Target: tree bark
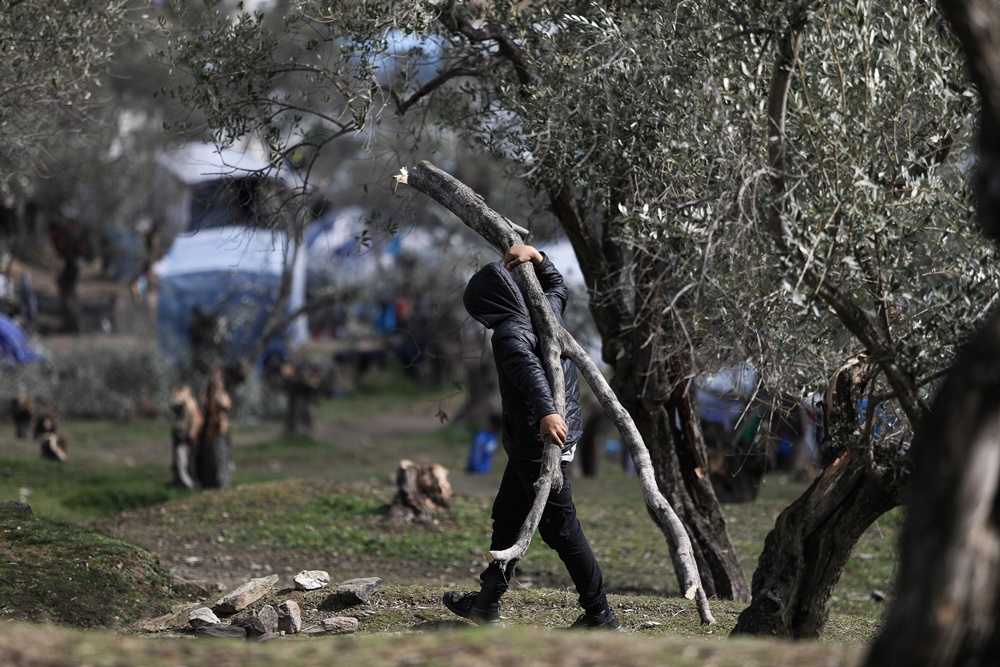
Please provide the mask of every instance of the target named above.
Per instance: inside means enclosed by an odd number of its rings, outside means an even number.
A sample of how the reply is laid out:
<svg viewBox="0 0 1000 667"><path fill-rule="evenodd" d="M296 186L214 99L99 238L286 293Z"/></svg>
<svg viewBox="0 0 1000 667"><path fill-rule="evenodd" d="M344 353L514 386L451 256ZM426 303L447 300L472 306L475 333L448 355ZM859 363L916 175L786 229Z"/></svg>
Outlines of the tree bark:
<svg viewBox="0 0 1000 667"><path fill-rule="evenodd" d="M419 465L409 460L401 460L396 474L397 493L390 507L389 515L392 520L401 524L430 521L433 510L443 510L449 508L453 494L446 468L439 464Z"/></svg>
<svg viewBox="0 0 1000 667"><path fill-rule="evenodd" d="M782 512L768 536L752 579L752 602L740 615L732 634L752 634L797 639L820 638L827 622L833 591L857 541L868 527L881 515L900 504L906 480L907 460L897 454L897 442L873 443L859 414L858 407L878 368L867 354L860 354L848 360L834 376L824 399L827 438L821 451L823 470L803 495Z"/></svg>
<svg viewBox="0 0 1000 667"><path fill-rule="evenodd" d="M897 595L890 609L884 627L867 657L866 665L905 664L917 667L962 665L972 667L994 664L1000 649L1000 316L995 315L963 348L957 362L937 394L928 417L921 424L911 448L914 470L908 508L901 541ZM962 44L968 67L982 101L974 183L980 225L989 237L1000 241L1000 82L1000 6L993 0L941 0L940 4Z"/></svg>
<svg viewBox="0 0 1000 667"><path fill-rule="evenodd" d="M67 232L66 251L63 259L64 264L57 278L57 284L60 301L62 318L60 332L78 334L81 330L81 307L77 290L80 271L79 262L82 258L78 252L77 247L80 238Z"/></svg>
<svg viewBox="0 0 1000 667"><path fill-rule="evenodd" d="M202 488L226 488L230 486L234 464L232 459L229 414L233 403L226 387L222 366L217 362L211 368L205 381L201 403L203 422L197 447L196 464L198 480Z"/></svg>
<svg viewBox="0 0 1000 667"><path fill-rule="evenodd" d="M683 582L681 589L687 599L696 599L702 623L714 623L692 550L689 536L672 508L656 487L649 454L630 415L622 406L599 370L569 333L558 326L531 268L522 264L515 271L515 278L525 291L534 326L541 340L542 355L559 411L564 414L565 400L560 356L565 355L577 366L626 442L634 462L648 508L657 518L670 547L676 571ZM398 183L405 183L430 196L455 214L502 253L513 244L521 242L518 229L509 221L495 213L470 189L425 161L409 171L404 170L396 178ZM490 552L491 557L503 564L520 558L526 550L531 537L537 528L549 492L561 484L559 461L560 450L550 443L544 449L541 476L535 487L536 498L516 544L507 550Z"/></svg>
<svg viewBox="0 0 1000 667"><path fill-rule="evenodd" d="M642 297L648 302L641 316L632 318L635 325L626 342L625 353L618 356L614 368L616 388L627 410L636 417L638 430L649 442L656 443L651 452L656 484L667 498L691 536L693 551L707 596L747 602L750 598L750 587L728 533L722 509L710 480L707 454L690 380L692 373L683 364L678 354L664 354L672 342L667 326L657 314L665 311L666 295L660 295L657 287L651 284ZM659 260L641 258L638 275L652 275L662 270Z"/></svg>
<svg viewBox="0 0 1000 667"><path fill-rule="evenodd" d="M288 362L281 365L279 372L286 398L285 425L285 432L289 434L311 433L313 426L313 405L318 402L323 388L330 381L327 373L319 366L305 362L295 363Z"/></svg>
<svg viewBox="0 0 1000 667"><path fill-rule="evenodd" d="M730 539L721 507L708 479L704 444L698 419L687 390L690 371L664 358L662 346L670 344L657 324L640 320L656 310L655 306L636 304L636 314L627 305L622 287L623 255L621 245L594 233L594 227L583 216L568 183L550 187L549 196L552 209L573 245L590 292L589 306L603 341L602 357L613 369L614 390L627 412L636 416L636 426L644 441L651 443L650 453L655 481L689 534L704 591L708 596L749 601L750 587ZM662 272L663 268L654 263L645 268L650 273ZM681 591L685 589L682 571L675 569Z"/></svg>
<svg viewBox="0 0 1000 667"><path fill-rule="evenodd" d="M883 628L865 663L870 667L885 665L983 667L994 664L1000 648L1000 317L996 318L970 342L939 392L930 415L921 426L910 450L914 465L906 519L901 540L897 592Z"/></svg>

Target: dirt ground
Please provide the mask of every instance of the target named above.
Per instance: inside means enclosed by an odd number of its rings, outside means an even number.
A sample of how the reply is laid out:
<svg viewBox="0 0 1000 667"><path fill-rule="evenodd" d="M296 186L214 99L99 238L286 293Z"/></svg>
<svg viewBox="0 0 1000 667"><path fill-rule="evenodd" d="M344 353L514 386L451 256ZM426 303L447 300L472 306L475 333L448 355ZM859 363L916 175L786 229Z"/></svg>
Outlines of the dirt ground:
<svg viewBox="0 0 1000 667"><path fill-rule="evenodd" d="M432 585L465 584L471 577L468 571L421 569L413 564L382 558L376 553L346 557L336 553L295 550L272 544L234 545L227 540L224 525L206 530L202 525L195 531L183 529L190 517L181 503L174 518L169 515L171 506L126 512L98 524L105 532L149 550L179 579L198 585L209 595L232 589L253 578L275 573L280 576L278 588L294 586L293 576L304 570L325 570L334 581L376 576L388 581L411 585ZM490 476L464 474L458 462L429 460L428 455L408 450L406 443L440 428L436 404L420 402L407 411L387 411L375 419L365 417L340 419L335 426L318 419L311 435L317 442L336 442L350 450L364 452L386 472L383 479L374 481L380 496L390 501L396 491L392 474L400 458L409 458L419 463L443 462L449 469L449 480L456 494L491 496L497 480ZM321 466L312 470L294 467L276 457L270 464L277 478L303 479L303 494L329 495L344 485L356 482L350 470L338 471ZM280 436L283 426L276 422L262 422L250 428L241 425L234 429L234 458L239 466L241 448ZM102 445L102 455L113 459L128 456L136 463L165 461L166 452L147 449L137 455L134 447L122 442ZM477 558L470 554L470 567Z"/></svg>
<svg viewBox="0 0 1000 667"><path fill-rule="evenodd" d="M226 540L225 527L183 529L183 523L192 521L182 504L128 512L95 524L105 532L151 551L178 579L200 586L207 598L232 589L255 577L279 574L276 590L293 588L293 576L302 570L325 570L334 582L373 575L389 582L420 586L468 585L481 568L480 555L469 554L468 567L439 570L382 558L376 552L363 557L291 550L276 544L235 545ZM311 436L319 442L337 442L349 450L366 453L368 465L385 469L384 496L390 500L395 490L392 476L399 459L406 457L418 463L444 463L450 470L449 480L456 494L493 496L499 476L465 475L462 469L465 459L453 461L432 461L420 452L408 451L407 444L442 427L438 410L457 411L459 398L452 395L450 406L432 401L416 403L408 411L388 410L375 417L342 418L335 426L317 419ZM137 344L152 328L155 300L145 308L135 307L127 283L101 277L96 261L84 268L79 285L80 301L90 305L116 302L116 322L124 326L110 333L94 331L79 336L58 334L58 313L51 308L58 302L56 280L59 267L29 266L15 262L12 270L16 281L23 271L31 271L33 285L42 302L49 306L40 319L40 342L53 353L95 346L128 346ZM112 438L101 443L99 458L131 464L161 463L169 476L169 422L164 420L164 446L137 448L133 443ZM289 469L289 464L276 456L272 464L277 477L302 477L327 486L309 487L327 493L350 480L350 471ZM233 427L234 457L239 465L241 448L281 436L283 425L279 420ZM329 357L330 351L318 342L306 352Z"/></svg>

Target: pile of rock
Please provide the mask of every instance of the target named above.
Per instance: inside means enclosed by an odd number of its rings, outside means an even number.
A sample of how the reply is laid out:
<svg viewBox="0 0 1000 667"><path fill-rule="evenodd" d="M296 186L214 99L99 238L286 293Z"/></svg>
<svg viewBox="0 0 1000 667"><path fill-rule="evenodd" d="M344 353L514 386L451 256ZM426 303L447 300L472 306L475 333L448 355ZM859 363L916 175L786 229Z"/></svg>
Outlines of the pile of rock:
<svg viewBox="0 0 1000 667"><path fill-rule="evenodd" d="M347 634L356 632L359 627L359 620L352 616L335 616L319 619L317 623L303 629L302 612L296 600L287 599L277 604L254 604L272 595L278 574L253 579L224 595L209 606L199 603L188 604L175 608L172 612L143 625L146 632L160 632L169 630L193 632L198 636L229 637L267 641L294 634ZM376 577L347 580L339 584L328 599L334 602L333 606L342 609L367 603L371 595L381 587L382 580ZM329 586L330 577L327 572L315 570L301 572L294 577L295 589L301 591L315 591Z"/></svg>

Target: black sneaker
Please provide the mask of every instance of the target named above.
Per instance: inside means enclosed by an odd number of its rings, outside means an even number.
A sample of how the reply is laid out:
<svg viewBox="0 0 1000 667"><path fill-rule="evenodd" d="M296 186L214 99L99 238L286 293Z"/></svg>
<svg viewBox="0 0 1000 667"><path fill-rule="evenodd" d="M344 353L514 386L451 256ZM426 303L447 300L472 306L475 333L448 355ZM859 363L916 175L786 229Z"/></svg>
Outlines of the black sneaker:
<svg viewBox="0 0 1000 667"><path fill-rule="evenodd" d="M612 608L608 608L597 614L584 613L571 625L569 629L592 630L603 630L619 632L623 632L623 628Z"/></svg>
<svg viewBox="0 0 1000 667"><path fill-rule="evenodd" d="M496 603L489 605L485 608L481 608L474 605L479 592L472 592L464 594L452 591L444 593L443 603L452 612L464 618L471 620L480 625L494 624L500 621L500 604Z"/></svg>

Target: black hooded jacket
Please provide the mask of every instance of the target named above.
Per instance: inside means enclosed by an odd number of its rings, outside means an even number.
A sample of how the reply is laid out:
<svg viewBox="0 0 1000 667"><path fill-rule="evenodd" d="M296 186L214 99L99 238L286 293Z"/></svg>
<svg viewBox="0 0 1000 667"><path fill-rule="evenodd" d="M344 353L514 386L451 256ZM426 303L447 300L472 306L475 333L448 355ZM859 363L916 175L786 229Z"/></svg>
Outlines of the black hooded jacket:
<svg viewBox="0 0 1000 667"><path fill-rule="evenodd" d="M464 304L469 314L492 331L492 345L503 409L502 441L509 458L536 461L541 459L542 447L539 435L539 422L542 417L557 412L552 394L540 356L539 340L532 326L529 311L523 296L509 272L499 261L481 268L470 280L464 292ZM582 423L579 386L576 369L570 360L562 360L566 391L566 421L569 431L562 458L570 458L582 434ZM540 284L560 324L569 293L561 275L549 259L545 257L535 268Z"/></svg>

